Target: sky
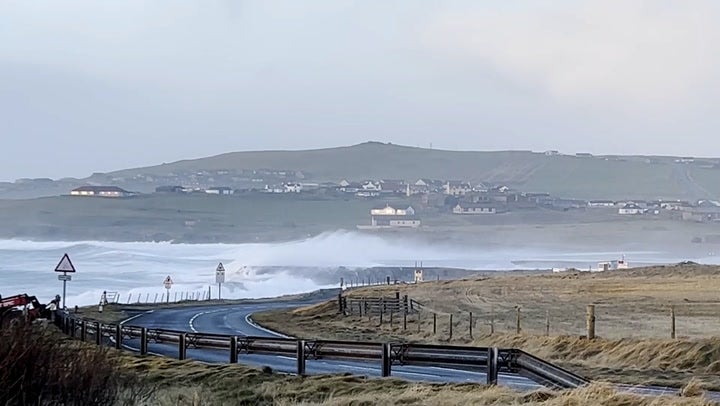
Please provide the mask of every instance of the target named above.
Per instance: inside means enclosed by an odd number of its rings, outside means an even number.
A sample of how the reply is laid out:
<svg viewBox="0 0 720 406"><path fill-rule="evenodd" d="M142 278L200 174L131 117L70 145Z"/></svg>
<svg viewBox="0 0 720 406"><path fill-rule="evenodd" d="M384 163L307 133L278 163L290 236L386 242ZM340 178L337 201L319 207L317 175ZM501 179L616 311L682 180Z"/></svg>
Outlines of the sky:
<svg viewBox="0 0 720 406"><path fill-rule="evenodd" d="M311 0L83 1L0 0L0 181L26 177L85 177L89 174L242 150L321 148L355 144L371 140L415 146L462 150L555 149L567 152L720 156L720 90L720 24L720 3L712 0L557 0L551 1L415 0L373 1Z"/></svg>

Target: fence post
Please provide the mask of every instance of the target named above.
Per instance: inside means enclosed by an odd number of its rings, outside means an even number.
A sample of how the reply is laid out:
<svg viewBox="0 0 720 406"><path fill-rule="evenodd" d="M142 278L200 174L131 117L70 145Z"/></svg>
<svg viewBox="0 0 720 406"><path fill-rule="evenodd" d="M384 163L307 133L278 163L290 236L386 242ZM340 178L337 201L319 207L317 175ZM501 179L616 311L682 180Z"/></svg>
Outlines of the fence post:
<svg viewBox="0 0 720 406"><path fill-rule="evenodd" d="M380 312L379 322L380 320L380 326L382 326L383 322L383 315L384 313L381 307Z"/></svg>
<svg viewBox="0 0 720 406"><path fill-rule="evenodd" d="M297 376L304 376L306 372L306 358L305 354L306 340L298 340L297 343Z"/></svg>
<svg viewBox="0 0 720 406"><path fill-rule="evenodd" d="M393 327L393 312L391 308L390 313L390 318L389 320L391 330Z"/></svg>
<svg viewBox="0 0 720 406"><path fill-rule="evenodd" d="M450 314L449 319L449 340L452 340L453 332L453 314Z"/></svg>
<svg viewBox="0 0 720 406"><path fill-rule="evenodd" d="M469 336L472 341L473 338L473 313L471 312L469 312Z"/></svg>
<svg viewBox="0 0 720 406"><path fill-rule="evenodd" d="M390 285L390 276L387 276L386 279L386 284L389 285Z"/></svg>
<svg viewBox="0 0 720 406"><path fill-rule="evenodd" d="M421 331L421 315L419 311L417 314L416 320L417 322L417 332L420 333Z"/></svg>
<svg viewBox="0 0 720 406"><path fill-rule="evenodd" d="M676 337L676 325L675 306L673 305L672 304L670 309L671 311L671 339L675 339Z"/></svg>
<svg viewBox="0 0 720 406"><path fill-rule="evenodd" d="M178 351L178 359L181 360L185 360L186 358L186 340L187 336L185 333L181 333L179 336Z"/></svg>
<svg viewBox="0 0 720 406"><path fill-rule="evenodd" d="M238 363L238 340L237 336L232 336L230 339L230 363L233 364Z"/></svg>
<svg viewBox="0 0 720 406"><path fill-rule="evenodd" d="M140 332L140 355L147 355L148 351L148 335L147 328L145 327L141 327Z"/></svg>
<svg viewBox="0 0 720 406"><path fill-rule="evenodd" d="M550 321L549 310L546 310L546 336L550 336Z"/></svg>
<svg viewBox="0 0 720 406"><path fill-rule="evenodd" d="M435 313L433 313L433 335L436 335L437 331L437 314Z"/></svg>
<svg viewBox="0 0 720 406"><path fill-rule="evenodd" d="M487 350L489 350L487 362L486 381L487 385L497 385L498 379L498 347L491 347Z"/></svg>
<svg viewBox="0 0 720 406"><path fill-rule="evenodd" d="M343 311L343 302L342 293L339 293L338 296L338 314L341 314Z"/></svg>
<svg viewBox="0 0 720 406"><path fill-rule="evenodd" d="M587 305L586 311L587 323L587 340L591 340L595 338L595 305Z"/></svg>
<svg viewBox="0 0 720 406"><path fill-rule="evenodd" d="M389 343L382 343L382 353L381 357L382 365L382 377L387 377L391 376L391 347Z"/></svg>
<svg viewBox="0 0 720 406"><path fill-rule="evenodd" d="M521 310L520 306L517 306L516 309L517 309L516 322L516 334L521 334Z"/></svg>
<svg viewBox="0 0 720 406"><path fill-rule="evenodd" d="M491 308L490 319L490 333L492 336L495 332L494 317L494 308Z"/></svg>
<svg viewBox="0 0 720 406"><path fill-rule="evenodd" d="M404 331L407 330L407 313L403 313L403 329Z"/></svg>
<svg viewBox="0 0 720 406"><path fill-rule="evenodd" d="M76 319L72 318L70 320L70 336L73 338L77 337L76 336Z"/></svg>
<svg viewBox="0 0 720 406"><path fill-rule="evenodd" d="M121 349L122 347L122 325L118 324L116 327L115 336L115 348L117 349Z"/></svg>
<svg viewBox="0 0 720 406"><path fill-rule="evenodd" d="M81 330L80 337L81 341L85 342L86 341L87 333L87 323L84 319L82 322L81 320Z"/></svg>
<svg viewBox="0 0 720 406"><path fill-rule="evenodd" d="M98 346L102 344L102 325L100 322L96 322L95 325L96 332L95 339L96 345L98 345Z"/></svg>

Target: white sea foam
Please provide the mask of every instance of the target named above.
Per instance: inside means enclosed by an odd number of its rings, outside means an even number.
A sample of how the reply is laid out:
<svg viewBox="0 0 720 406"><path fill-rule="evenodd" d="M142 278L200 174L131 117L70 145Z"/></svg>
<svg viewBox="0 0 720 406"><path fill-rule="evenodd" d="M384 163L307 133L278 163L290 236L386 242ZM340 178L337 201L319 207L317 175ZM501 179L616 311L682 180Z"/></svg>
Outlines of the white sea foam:
<svg viewBox="0 0 720 406"><path fill-rule="evenodd" d="M129 243L88 241L76 242L40 242L13 240L0 240L0 294L7 295L23 292L34 294L45 302L62 291L53 269L64 253L68 252L78 270L68 285L68 305L97 303L103 290L120 292L123 303L132 295L133 300L160 297L165 291L161 283L169 274L174 282L170 297L188 292L199 294L214 285L214 269L221 260L227 270L224 294L225 298L264 297L304 292L327 286L328 275L341 266L353 268L380 266L411 266L420 259L426 267L435 266L481 269L549 268L557 264L581 266L619 257L620 252L565 252L561 249L543 250L509 247L488 249L480 246L462 246L439 243L433 244L410 238L390 238L355 232L334 232L303 240L281 243L225 244L183 244L140 242ZM629 259L637 263L669 263L689 258L674 258L655 251L629 252ZM703 258L696 261L713 262L713 258Z"/></svg>

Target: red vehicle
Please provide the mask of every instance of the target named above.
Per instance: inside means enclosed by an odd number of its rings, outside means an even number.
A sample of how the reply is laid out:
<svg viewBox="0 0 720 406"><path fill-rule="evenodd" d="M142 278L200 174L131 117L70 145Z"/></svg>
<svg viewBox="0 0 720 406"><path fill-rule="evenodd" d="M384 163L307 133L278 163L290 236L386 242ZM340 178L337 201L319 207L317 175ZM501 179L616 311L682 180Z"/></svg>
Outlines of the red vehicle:
<svg viewBox="0 0 720 406"><path fill-rule="evenodd" d="M58 296L52 301L48 305L44 305L39 302L35 296L30 296L26 294L22 294L8 297L0 297L0 326L4 323L5 319L12 319L24 315L29 322L39 318L49 318L50 312L56 309L59 302Z"/></svg>

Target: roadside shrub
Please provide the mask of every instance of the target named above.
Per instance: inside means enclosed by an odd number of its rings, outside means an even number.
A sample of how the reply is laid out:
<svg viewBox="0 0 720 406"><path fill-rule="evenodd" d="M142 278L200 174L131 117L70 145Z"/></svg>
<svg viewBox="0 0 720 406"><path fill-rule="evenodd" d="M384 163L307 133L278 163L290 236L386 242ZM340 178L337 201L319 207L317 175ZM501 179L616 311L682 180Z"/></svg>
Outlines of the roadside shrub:
<svg viewBox="0 0 720 406"><path fill-rule="evenodd" d="M129 400L138 401L139 391L143 387L133 387L140 381L137 377L122 374L117 360L109 355L105 348L79 344L61 335L55 329L24 323L20 323L0 331L0 405L12 406L17 405L98 405L131 404Z"/></svg>

